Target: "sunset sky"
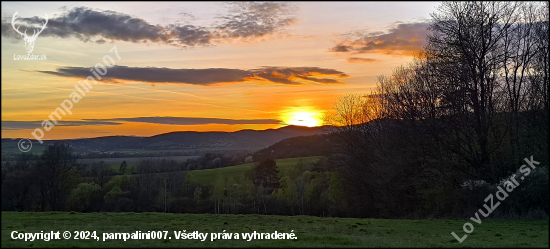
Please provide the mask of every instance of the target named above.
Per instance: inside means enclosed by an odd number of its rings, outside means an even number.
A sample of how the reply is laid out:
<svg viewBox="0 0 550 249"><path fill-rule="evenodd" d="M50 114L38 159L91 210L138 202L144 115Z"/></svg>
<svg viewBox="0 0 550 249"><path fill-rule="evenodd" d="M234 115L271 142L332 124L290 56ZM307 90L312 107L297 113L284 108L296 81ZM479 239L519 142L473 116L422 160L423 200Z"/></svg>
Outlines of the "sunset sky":
<svg viewBox="0 0 550 249"><path fill-rule="evenodd" d="M411 60L411 55L424 44L430 14L436 10L438 2L238 2L54 2L2 2L2 69L1 74L2 138L32 138L31 133L75 90L74 86L93 74L89 71L107 55L115 59L115 64L73 107L50 131L45 132L43 140L121 135L149 136L174 131L228 131L276 128L290 124L312 126L320 125L323 112L332 108L334 101L345 94L369 91L376 83L376 78ZM47 60L14 60L14 56L27 54L22 37L12 28L12 18L17 10L16 28L30 35L49 16L46 27L36 40L32 55L46 55ZM115 45L121 60L110 51Z"/></svg>

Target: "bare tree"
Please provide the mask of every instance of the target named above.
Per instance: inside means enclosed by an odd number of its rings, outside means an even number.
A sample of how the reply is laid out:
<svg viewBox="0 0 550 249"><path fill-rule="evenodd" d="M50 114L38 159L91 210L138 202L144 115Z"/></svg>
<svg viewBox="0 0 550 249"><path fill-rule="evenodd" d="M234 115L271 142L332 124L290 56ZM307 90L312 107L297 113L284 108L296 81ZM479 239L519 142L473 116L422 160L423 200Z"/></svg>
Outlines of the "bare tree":
<svg viewBox="0 0 550 249"><path fill-rule="evenodd" d="M501 129L496 128L495 112L499 111L503 100L502 90L498 80L502 66L505 61L505 46L502 42L518 20L517 12L520 8L520 4L516 2L443 2L437 12L432 14L433 22L431 26L432 33L428 37L430 51L437 57L441 66L446 69L439 72L446 94L445 99L455 115L449 124L455 135L453 150L472 166L473 177L490 180L494 167L490 158L499 146L505 133Z"/></svg>
<svg viewBox="0 0 550 249"><path fill-rule="evenodd" d="M68 195L68 191L78 183L78 171L76 170L77 158L73 153L69 144L58 142L53 145L48 146L44 151L38 164L37 169L40 175L43 186L44 196L48 201L52 210L57 211L62 209L64 204L64 198ZM44 203L42 205L44 208Z"/></svg>

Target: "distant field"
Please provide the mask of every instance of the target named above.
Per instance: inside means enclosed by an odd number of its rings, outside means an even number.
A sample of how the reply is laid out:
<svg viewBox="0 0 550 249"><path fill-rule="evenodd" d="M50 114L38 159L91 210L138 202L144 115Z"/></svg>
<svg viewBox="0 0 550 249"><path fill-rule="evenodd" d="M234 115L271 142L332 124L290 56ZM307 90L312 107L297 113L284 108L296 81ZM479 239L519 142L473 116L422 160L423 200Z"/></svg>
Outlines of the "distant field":
<svg viewBox="0 0 550 249"><path fill-rule="evenodd" d="M195 158L199 156L168 156L164 157L137 157L115 158L104 158L84 159L80 159L86 163L103 161L106 163L111 166L116 166L117 172L121 163L125 160L128 165L128 166L133 165L138 165L141 160L148 159L153 159L157 160L166 159L170 160L172 159L178 162L179 163L184 162L188 159L191 158Z"/></svg>
<svg viewBox="0 0 550 249"><path fill-rule="evenodd" d="M18 148L18 144L19 140L9 140L7 141L3 141L1 144L1 151L2 155L12 153L21 153L21 152ZM38 155L42 154L43 150L47 147L37 142L34 143L32 143L32 147L29 153L32 153Z"/></svg>
<svg viewBox="0 0 550 249"><path fill-rule="evenodd" d="M221 168L215 169L206 169L190 171L189 173L194 174L194 181L200 183L208 184L214 182L217 178L218 174L220 174L225 178L233 177L235 180L243 174L245 174L247 170L252 169L255 163L249 163L240 165ZM283 170L290 166L297 164L300 158L290 158L286 159L280 159L276 160L278 169L280 174L284 174ZM313 162L320 158L318 155L313 157L302 157L303 163L308 163Z"/></svg>
<svg viewBox="0 0 550 249"><path fill-rule="evenodd" d="M128 164L126 174L132 174L133 172L137 172L137 166L141 160L147 159L151 159L160 160L164 158L169 160L172 159L178 163L185 162L189 158L195 158L199 156L172 156L168 157L138 157L116 158L107 158L85 159L80 159L87 163L103 161L109 165L109 169L115 172L119 172L120 165L124 160Z"/></svg>
<svg viewBox="0 0 550 249"><path fill-rule="evenodd" d="M86 159L81 160L88 161L98 161L102 160L111 165L115 165L119 166L122 161L126 160L129 166L131 164L133 165L139 163L139 160L146 158L172 158L179 162L187 160L187 158L195 158L200 156L168 156L166 157L163 156L159 157L139 157L117 158L108 158ZM1 154L3 155L16 153L17 154L22 153L18 148L18 140L3 140L1 146ZM153 153L176 152L180 152L184 150L113 150L112 152L135 153ZM32 149L28 152L37 155L41 155L46 148L46 146L37 142L32 142Z"/></svg>
<svg viewBox="0 0 550 249"><path fill-rule="evenodd" d="M168 152L178 152L187 151L191 152L195 150L193 149L165 149L159 150L141 149L114 149L112 150L107 151L109 152L113 152L113 153L117 152L122 153L149 153Z"/></svg>
<svg viewBox="0 0 550 249"><path fill-rule="evenodd" d="M452 230L462 236L462 226L468 220L419 220L336 218L325 218L306 216L182 214L158 213L81 213L55 212L33 213L2 212L1 233L2 247L188 247L513 247L534 247L549 248L548 221L521 221L483 220L481 225L475 225L475 230L460 244L451 234ZM211 233L220 233L224 231L230 233L246 233L255 231L259 233L289 233L293 231L297 239L293 240L253 240L233 239L211 241ZM103 233L130 232L167 231L167 239L144 240L111 240L103 241ZM61 236L64 231L71 231L71 239L52 240L46 243L42 240L28 241L11 239L11 232L29 233L59 231ZM205 241L175 239L174 232L184 230L189 233L196 231L208 234ZM74 240L74 231L96 231L100 240Z"/></svg>
<svg viewBox="0 0 550 249"><path fill-rule="evenodd" d="M170 172L170 174L173 174L178 177L185 178L188 173L192 173L195 177L193 177L193 181L198 183L209 184L213 183L217 178L218 174L220 174L226 179L232 177L236 180L248 170L253 168L254 163L248 163L250 164L245 164L221 168L215 169L208 169L188 171L182 171ZM291 158L287 159L282 159L276 160L279 171L279 175L280 177L284 176L284 170L290 166L295 165L299 162L300 158ZM316 160L321 157L317 156L312 157L301 157L303 164L308 163L316 161ZM136 171L136 166L129 164L126 173L128 175L137 176L131 173ZM119 165L113 165L109 168L115 172L119 172ZM121 175L117 175L119 176L114 176L115 178L122 177Z"/></svg>

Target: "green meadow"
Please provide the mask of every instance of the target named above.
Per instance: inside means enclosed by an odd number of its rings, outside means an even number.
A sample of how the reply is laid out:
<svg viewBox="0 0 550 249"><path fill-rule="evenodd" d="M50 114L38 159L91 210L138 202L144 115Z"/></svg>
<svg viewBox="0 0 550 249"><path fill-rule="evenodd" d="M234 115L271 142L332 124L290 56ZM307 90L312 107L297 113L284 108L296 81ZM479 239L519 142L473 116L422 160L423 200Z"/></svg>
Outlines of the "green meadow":
<svg viewBox="0 0 550 249"><path fill-rule="evenodd" d="M460 244L451 234L452 230L460 236L464 234L462 227L467 220L410 220L388 219L328 218L305 216L237 215L146 213L81 213L59 212L2 212L2 247L540 247L549 248L548 230L548 221L539 221L483 220L481 224L474 224L474 231ZM45 241L41 240L29 241L11 239L12 230L24 233L48 232L69 231L74 237L74 231L96 231L99 241L90 239L86 240L65 239ZM239 239L219 239L211 242L211 233L224 233L247 233L255 231L259 233L295 233L296 240L254 239L250 241ZM103 241L103 233L131 233L138 231L168 231L166 239L116 240ZM208 234L205 241L175 239L175 233L184 230L189 233L196 231Z"/></svg>
<svg viewBox="0 0 550 249"><path fill-rule="evenodd" d="M19 140L3 140L1 144L1 153L3 156L9 154L18 154L22 152L18 149L18 144ZM38 155L42 154L42 153L46 147L46 146L36 142L32 144L31 150L27 153L32 153ZM27 146L27 143L23 145Z"/></svg>
<svg viewBox="0 0 550 249"><path fill-rule="evenodd" d="M214 169L206 169L190 171L188 172L194 176L190 179L197 183L209 184L215 182L219 173L221 175L226 179L230 177L237 179L242 175L246 174L246 172L253 169L255 163L250 163L246 164ZM279 176L284 176L284 172L287 168L297 165L301 159L303 164L311 163L317 160L322 157L316 156L310 157L290 158L284 159L280 159L276 160L277 165L279 172Z"/></svg>
<svg viewBox="0 0 550 249"><path fill-rule="evenodd" d="M210 184L214 183L216 180L218 175L222 175L226 180L230 177L237 179L241 176L245 175L248 171L253 169L255 163L248 163L239 165L213 169L205 169L189 171L181 171L171 172L171 174L175 174L182 175L184 178L187 174L191 174L194 176L188 179L195 183ZM285 169L298 164L301 158L303 164L312 163L322 157L319 156L314 156L310 157L290 158L284 159L280 159L276 160L280 178L285 175ZM128 168L126 174L127 175L137 171L136 166L134 165L128 165ZM110 169L115 172L119 172L119 166L110 165ZM118 175L117 176L113 176L113 178L119 178L123 176Z"/></svg>
<svg viewBox="0 0 550 249"><path fill-rule="evenodd" d="M79 159L85 163L93 163L103 161L109 166L109 170L115 172L119 172L120 166L124 160L127 162L126 174L131 174L137 171L137 167L140 163L141 160L151 159L156 160L160 160L165 159L170 160L174 160L178 163L184 162L190 158L195 158L198 156L167 156L165 157L135 157L113 158L105 158L83 159Z"/></svg>

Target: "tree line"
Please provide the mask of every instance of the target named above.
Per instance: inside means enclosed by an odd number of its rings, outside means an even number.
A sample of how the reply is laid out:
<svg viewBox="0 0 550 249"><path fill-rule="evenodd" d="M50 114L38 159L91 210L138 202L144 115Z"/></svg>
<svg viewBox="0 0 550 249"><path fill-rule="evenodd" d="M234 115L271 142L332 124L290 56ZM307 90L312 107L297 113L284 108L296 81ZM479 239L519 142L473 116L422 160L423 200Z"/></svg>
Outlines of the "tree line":
<svg viewBox="0 0 550 249"><path fill-rule="evenodd" d="M331 132L339 139L329 156L332 164L345 180L347 197L355 206L353 215L361 217L463 217L471 214L471 209L484 203L483 199L505 179L512 176L530 155L542 164L503 205L494 216L527 216L548 217L548 3L520 2L443 2L432 16L427 43L408 65L399 67L389 76L379 76L375 89L368 93L347 95L338 101L327 121L336 126Z"/></svg>
<svg viewBox="0 0 550 249"><path fill-rule="evenodd" d="M136 174L113 174L106 162L83 163L79 160L69 144L60 142L48 146L40 156L23 153L19 154L15 162L3 165L2 172L2 211L67 211L90 212L162 212L185 213L224 213L263 214L337 216L347 215L342 205L343 185L337 174L329 171L327 161L322 159L312 163L304 163L301 159L295 164L280 173L275 160L267 159L255 163L253 168L236 178L218 175L213 184L202 184L197 181L193 171L172 171L181 166L176 161L167 159L145 159L138 164ZM124 161L120 167L121 173L127 170L128 165ZM210 155L204 158L214 157L218 155ZM200 158L194 162L201 162Z"/></svg>

